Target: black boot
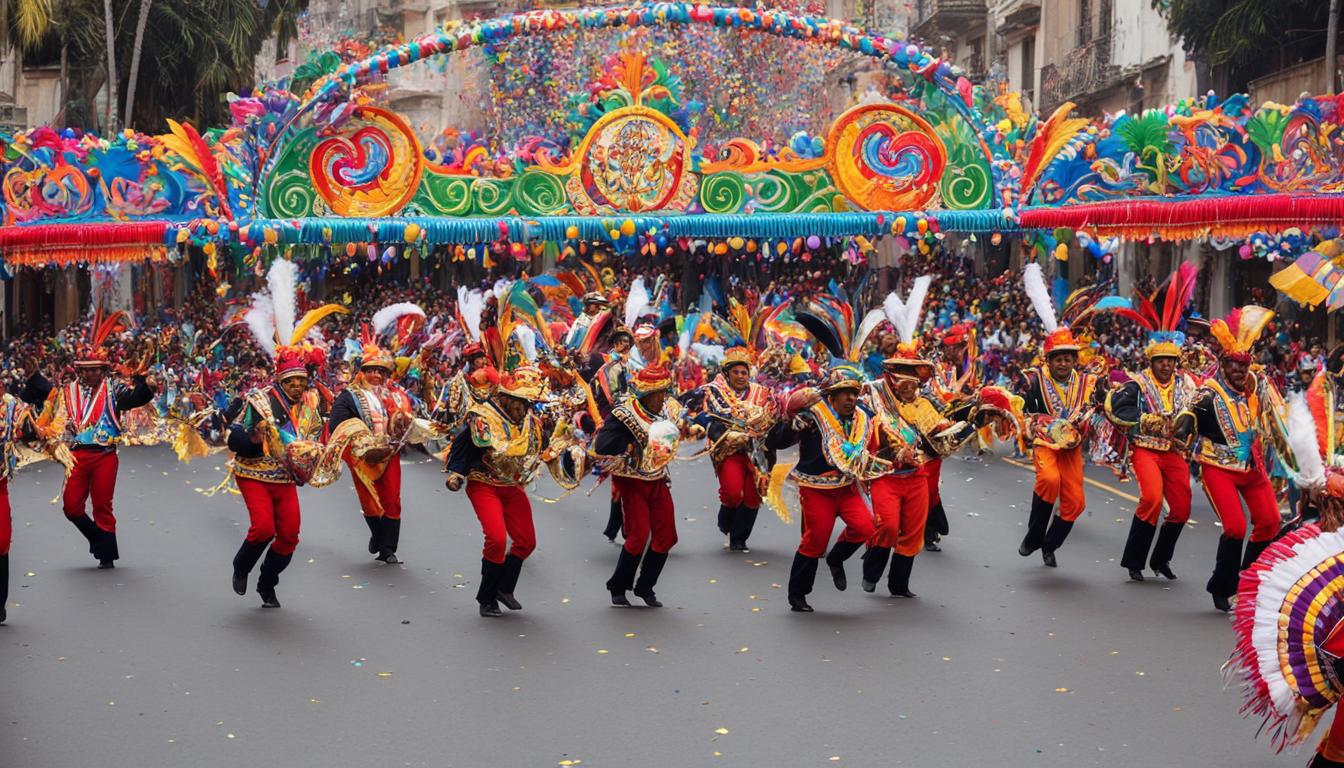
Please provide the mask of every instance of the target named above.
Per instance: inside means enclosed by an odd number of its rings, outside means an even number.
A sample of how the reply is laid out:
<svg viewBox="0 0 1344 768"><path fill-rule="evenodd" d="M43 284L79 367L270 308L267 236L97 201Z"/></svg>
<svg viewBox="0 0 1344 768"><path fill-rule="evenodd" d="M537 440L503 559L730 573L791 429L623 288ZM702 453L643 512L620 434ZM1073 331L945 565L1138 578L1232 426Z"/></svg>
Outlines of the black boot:
<svg viewBox="0 0 1344 768"><path fill-rule="evenodd" d="M1206 586L1206 590L1211 594L1216 608L1221 611L1231 611L1230 599L1237 591L1242 552L1242 541L1224 535L1219 537L1214 570Z"/></svg>
<svg viewBox="0 0 1344 768"><path fill-rule="evenodd" d="M862 558L862 581L861 586L864 592L874 592L877 584L886 568L891 552L890 548L882 547L870 547L864 554Z"/></svg>
<svg viewBox="0 0 1344 768"><path fill-rule="evenodd" d="M1344 768L1344 762L1335 761L1327 759L1324 755L1317 753L1306 768Z"/></svg>
<svg viewBox="0 0 1344 768"><path fill-rule="evenodd" d="M115 532L111 532L99 529L98 538L94 546L94 555L99 561L98 569L111 569L115 567L115 560L119 559L119 551Z"/></svg>
<svg viewBox="0 0 1344 768"><path fill-rule="evenodd" d="M481 571L481 579L476 596L476 600L480 606L480 616L491 618L503 616L498 604L498 595L504 569L504 565L494 563L483 557Z"/></svg>
<svg viewBox="0 0 1344 768"><path fill-rule="evenodd" d="M717 525L720 532L726 536L731 533L734 516L737 508L726 505L721 503L717 518Z"/></svg>
<svg viewBox="0 0 1344 768"><path fill-rule="evenodd" d="M261 566L257 583L257 591L263 602L263 607L274 608L281 607L274 588L278 585L279 575L290 565L293 554L280 555L273 548L268 550Z"/></svg>
<svg viewBox="0 0 1344 768"><path fill-rule="evenodd" d="M617 535L622 529L622 509L619 499L613 499L610 504L608 521L604 530L603 535L611 541L614 542Z"/></svg>
<svg viewBox="0 0 1344 768"><path fill-rule="evenodd" d="M399 543L400 519L381 518L382 522L382 539L378 555L376 559L388 564L397 564L401 562L395 554Z"/></svg>
<svg viewBox="0 0 1344 768"><path fill-rule="evenodd" d="M1135 516L1132 520L1122 557L1121 565L1128 570L1132 580L1140 582L1144 580L1142 572L1154 536L1156 532L1156 526Z"/></svg>
<svg viewBox="0 0 1344 768"><path fill-rule="evenodd" d="M73 518L67 518L80 532L85 537L89 544L89 553L94 555L101 530L97 526L87 515L83 515Z"/></svg>
<svg viewBox="0 0 1344 768"><path fill-rule="evenodd" d="M1056 567L1057 563L1054 554L1057 549L1062 545L1075 523L1065 521L1060 517L1054 516L1047 531L1041 548L1044 564L1048 567Z"/></svg>
<svg viewBox="0 0 1344 768"><path fill-rule="evenodd" d="M513 554L508 554L503 565L503 572L498 587L497 600L512 611L522 610L521 604L513 597L523 564L523 559Z"/></svg>
<svg viewBox="0 0 1344 768"><path fill-rule="evenodd" d="M941 499L930 507L925 529L925 551L939 552L941 549L938 543L942 537L950 532L945 511Z"/></svg>
<svg viewBox="0 0 1344 768"><path fill-rule="evenodd" d="M638 580L634 586L633 593L640 598L650 607L662 607L662 603L657 600L654 590L659 577L668 557L668 553L659 553L649 548L643 558Z"/></svg>
<svg viewBox="0 0 1344 768"><path fill-rule="evenodd" d="M1262 542L1248 542L1246 546L1240 568L1240 570L1245 570L1251 566L1273 541L1271 540Z"/></svg>
<svg viewBox="0 0 1344 768"><path fill-rule="evenodd" d="M892 557L890 572L888 579L888 586L890 594L894 597L913 598L917 596L909 588L909 582L915 558L911 556L905 556L897 554Z"/></svg>
<svg viewBox="0 0 1344 768"><path fill-rule="evenodd" d="M244 540L233 561L232 587L236 594L245 596L247 589L247 580L250 573L267 548L268 542L251 543Z"/></svg>
<svg viewBox="0 0 1344 768"><path fill-rule="evenodd" d="M1046 502L1037 495L1033 494L1027 532L1019 548L1019 554L1024 557L1029 556L1042 547L1054 506L1053 502Z"/></svg>
<svg viewBox="0 0 1344 768"><path fill-rule="evenodd" d="M368 552L375 555L378 554L382 545L383 533L383 517L364 516L364 518L370 530L371 534L368 546Z"/></svg>
<svg viewBox="0 0 1344 768"><path fill-rule="evenodd" d="M744 553L750 552L747 542L754 528L759 509L743 505L737 508L730 532L730 547L732 551Z"/></svg>
<svg viewBox="0 0 1344 768"><path fill-rule="evenodd" d="M621 548L615 572L605 585L610 593L613 605L622 606L630 606L625 593L632 588L641 557Z"/></svg>
<svg viewBox="0 0 1344 768"><path fill-rule="evenodd" d="M9 554L0 555L0 624L4 624L7 619L7 610L9 575Z"/></svg>
<svg viewBox="0 0 1344 768"><path fill-rule="evenodd" d="M791 567L791 572L788 587L788 599L792 610L799 612L812 612L813 610L805 598L812 590L818 568L819 559L796 553Z"/></svg>
<svg viewBox="0 0 1344 768"><path fill-rule="evenodd" d="M1174 523L1168 522L1160 526L1157 536L1157 540L1152 552L1149 564L1153 571L1170 580L1176 580L1176 576L1170 567L1170 561L1174 555L1174 551L1177 541L1185 527L1184 523Z"/></svg>
<svg viewBox="0 0 1344 768"><path fill-rule="evenodd" d="M849 542L837 541L832 547L826 558L826 562L831 572L836 589L840 591L845 591L847 587L847 580L843 563L863 546L861 542Z"/></svg>

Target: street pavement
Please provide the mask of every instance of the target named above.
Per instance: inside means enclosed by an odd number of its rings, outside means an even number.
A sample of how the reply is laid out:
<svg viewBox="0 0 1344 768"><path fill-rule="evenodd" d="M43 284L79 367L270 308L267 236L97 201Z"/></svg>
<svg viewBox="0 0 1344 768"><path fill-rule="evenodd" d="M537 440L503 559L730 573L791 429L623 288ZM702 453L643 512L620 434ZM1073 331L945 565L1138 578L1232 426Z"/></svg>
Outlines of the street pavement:
<svg viewBox="0 0 1344 768"><path fill-rule="evenodd" d="M50 463L26 469L10 484L15 526L8 625L0 628L0 766L7 768L313 766L545 767L682 766L1301 766L1308 754L1277 756L1238 713L1240 697L1218 673L1232 647L1230 624L1203 592L1219 531L1201 493L1173 565L1180 580L1131 583L1118 563L1133 503L1095 485L1087 488L1089 507L1051 570L1016 553L1027 515L1032 475L1003 461L946 461L942 490L952 529L941 553L923 553L915 563L911 601L860 592L857 557L849 562L850 590L836 592L822 568L809 615L789 612L784 589L799 531L763 511L748 555L728 554L715 527L716 485L707 460L676 464L673 487L680 538L657 589L665 609L613 609L603 588L618 553L600 534L607 512L608 488L533 505L539 541L516 593L525 610L496 620L479 619L474 599L482 536L466 497L446 491L437 463L416 452L405 457L402 566L374 563L350 482L303 491L303 541L278 590L283 609L265 610L254 593L238 598L229 587L230 563L248 520L239 496L200 494L223 477L222 455L179 466L166 448L124 448L116 503L122 559L114 571L97 571L83 540L52 503L61 483ZM537 495L559 495L547 478Z"/></svg>

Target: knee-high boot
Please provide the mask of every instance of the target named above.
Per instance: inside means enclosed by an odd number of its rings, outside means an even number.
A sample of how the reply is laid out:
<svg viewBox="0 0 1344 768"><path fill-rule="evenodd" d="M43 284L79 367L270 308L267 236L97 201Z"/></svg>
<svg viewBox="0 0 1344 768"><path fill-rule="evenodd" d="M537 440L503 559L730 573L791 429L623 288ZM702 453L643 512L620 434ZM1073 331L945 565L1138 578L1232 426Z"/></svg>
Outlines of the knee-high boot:
<svg viewBox="0 0 1344 768"><path fill-rule="evenodd" d="M254 543L244 540L233 561L232 587L237 595L244 596L247 591L247 578L250 573L267 548L268 542L262 542Z"/></svg>
<svg viewBox="0 0 1344 768"><path fill-rule="evenodd" d="M257 592L262 598L264 607L281 607L274 591L279 581L279 576L289 565L292 559L292 553L281 555L273 549L269 549L261 566L257 583Z"/></svg>
<svg viewBox="0 0 1344 768"><path fill-rule="evenodd" d="M636 574L641 559L640 555L633 554L624 548L621 548L614 573L605 585L611 594L613 605L629 605L624 594L633 587Z"/></svg>
<svg viewBox="0 0 1344 768"><path fill-rule="evenodd" d="M99 569L109 569L114 567L114 561L119 559L119 552L116 533L99 529L97 540L94 545L94 555L99 561Z"/></svg>
<svg viewBox="0 0 1344 768"><path fill-rule="evenodd" d="M732 507L721 503L717 518L717 523L720 534L729 535L731 531L736 507Z"/></svg>
<svg viewBox="0 0 1344 768"><path fill-rule="evenodd" d="M1027 532L1019 548L1019 554L1024 557L1030 555L1042 547L1054 506L1053 502L1048 502L1034 493L1028 523Z"/></svg>
<svg viewBox="0 0 1344 768"><path fill-rule="evenodd" d="M1242 555L1242 542L1238 539L1220 535L1218 543L1214 570L1205 588L1211 594L1216 608L1223 611L1230 610L1229 598L1236 593Z"/></svg>
<svg viewBox="0 0 1344 768"><path fill-rule="evenodd" d="M382 545L383 533L383 517L365 516L364 518L370 530L371 534L368 546L368 552L375 555L379 553Z"/></svg>
<svg viewBox="0 0 1344 768"><path fill-rule="evenodd" d="M836 589L843 592L847 587L847 580L843 563L862 547L862 542L851 542L837 541L826 556L826 562L831 572Z"/></svg>
<svg viewBox="0 0 1344 768"><path fill-rule="evenodd" d="M1053 516L1041 547L1044 563L1051 568L1056 566L1054 553L1064 543L1075 523L1063 520L1060 516Z"/></svg>
<svg viewBox="0 0 1344 768"><path fill-rule="evenodd" d="M892 559L888 582L889 593L894 597L914 598L915 594L909 590L909 581L912 571L915 557L895 554Z"/></svg>
<svg viewBox="0 0 1344 768"><path fill-rule="evenodd" d="M1344 762L1334 761L1327 758L1318 752L1307 766L1307 768L1344 768Z"/></svg>
<svg viewBox="0 0 1344 768"><path fill-rule="evenodd" d="M481 579L476 596L476 600L480 606L480 614L484 617L497 617L503 615L498 606L498 596L499 588L505 565L491 562L483 557L481 569Z"/></svg>
<svg viewBox="0 0 1344 768"><path fill-rule="evenodd" d="M9 587L9 554L0 555L0 624L3 624L7 619L8 585Z"/></svg>
<svg viewBox="0 0 1344 768"><path fill-rule="evenodd" d="M79 531L86 539L89 544L89 554L95 554L97 550L97 544L100 538L101 529L98 528L91 518L86 515L82 515L78 517L67 518Z"/></svg>
<svg viewBox="0 0 1344 768"><path fill-rule="evenodd" d="M1150 558L1150 567L1156 572L1169 579L1175 579L1176 577L1170 566L1176 544L1185 526L1184 523L1174 523L1168 522L1160 526L1156 542Z"/></svg>
<svg viewBox="0 0 1344 768"><path fill-rule="evenodd" d="M885 547L870 547L864 554L862 558L862 589L866 592L874 592L877 584L886 568L892 549Z"/></svg>
<svg viewBox="0 0 1344 768"><path fill-rule="evenodd" d="M737 508L732 518L732 522L729 533L730 539L730 549L737 551L745 551L747 547L747 541L754 528L758 513L758 508L748 507L744 505Z"/></svg>
<svg viewBox="0 0 1344 768"><path fill-rule="evenodd" d="M1156 532L1156 526L1135 516L1131 520L1131 525L1123 552L1121 566L1134 573L1139 571L1137 580L1142 580L1142 571L1148 556L1149 550Z"/></svg>
<svg viewBox="0 0 1344 768"><path fill-rule="evenodd" d="M925 535L927 540L930 535L930 530L934 535L935 540L938 536L944 536L949 534L949 524L943 504L941 500L931 506L929 512Z"/></svg>
<svg viewBox="0 0 1344 768"><path fill-rule="evenodd" d="M622 510L620 501L617 499L612 499L609 510L609 517L603 535L613 542L618 534L622 529Z"/></svg>
<svg viewBox="0 0 1344 768"><path fill-rule="evenodd" d="M796 611L811 612L811 608L804 598L812 591L818 567L819 559L814 557L809 557L799 553L795 553L788 585L788 597L791 608Z"/></svg>
<svg viewBox="0 0 1344 768"><path fill-rule="evenodd" d="M1247 543L1242 561L1240 566L1240 570L1245 570L1251 566L1272 542L1272 541L1256 542L1252 541Z"/></svg>
<svg viewBox="0 0 1344 768"><path fill-rule="evenodd" d="M497 597L498 601L511 610L521 610L523 606L513 597L519 579L524 560L516 555L510 554L504 559L503 570L498 586Z"/></svg>
<svg viewBox="0 0 1344 768"><path fill-rule="evenodd" d="M400 562L396 555L399 539L401 519L382 518L382 539L378 555L376 559L389 564L396 564Z"/></svg>
<svg viewBox="0 0 1344 768"><path fill-rule="evenodd" d="M658 580L668 558L668 553L659 553L649 548L643 558L638 580L634 586L633 593L651 607L662 607L661 602L657 600L654 590Z"/></svg>

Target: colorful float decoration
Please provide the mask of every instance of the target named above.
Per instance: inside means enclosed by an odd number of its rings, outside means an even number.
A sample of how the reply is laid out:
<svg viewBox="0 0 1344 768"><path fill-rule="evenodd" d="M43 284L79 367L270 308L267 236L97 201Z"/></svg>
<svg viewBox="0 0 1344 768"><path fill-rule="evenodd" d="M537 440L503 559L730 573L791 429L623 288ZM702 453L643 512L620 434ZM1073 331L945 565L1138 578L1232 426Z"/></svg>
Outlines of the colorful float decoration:
<svg viewBox="0 0 1344 768"><path fill-rule="evenodd" d="M1178 240L1337 226L1344 217L1344 102L1332 96L1253 108L1244 96L1193 98L1166 108L1088 121L1066 103L1043 121L1023 110L1016 94L990 92L924 47L868 33L842 21L764 9L650 2L624 7L535 11L462 23L350 62L329 55L304 74L302 94L270 84L231 101L232 125L204 132L176 123L160 137L128 132L105 138L44 127L4 137L0 250L9 265L160 259L187 242L207 250L271 245L360 243L430 245L603 239L632 230L640 236L731 238L926 236L931 232L1007 233L1065 228L1091 236ZM388 70L509 39L570 29L596 30L670 25L733 27L830 46L881 61L901 82L884 100L858 105L838 116L819 139L779 148L745 138L731 140L702 157L677 73L635 48L613 59L574 109L569 147L535 139L498 155L479 143L447 156L426 149L403 116L377 104L377 86Z"/></svg>

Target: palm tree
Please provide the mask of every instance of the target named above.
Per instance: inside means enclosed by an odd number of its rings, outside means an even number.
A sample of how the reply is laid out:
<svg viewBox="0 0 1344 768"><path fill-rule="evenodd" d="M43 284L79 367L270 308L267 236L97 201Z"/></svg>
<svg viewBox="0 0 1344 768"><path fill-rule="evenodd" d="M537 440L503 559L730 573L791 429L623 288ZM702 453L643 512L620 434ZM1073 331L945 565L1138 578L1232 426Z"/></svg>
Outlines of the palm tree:
<svg viewBox="0 0 1344 768"><path fill-rule="evenodd" d="M141 0L132 52L131 62L127 88L126 102L123 123L129 127L133 124L133 110L144 36L147 21L152 0Z"/></svg>
<svg viewBox="0 0 1344 768"><path fill-rule="evenodd" d="M107 64L107 84L109 91L106 114L105 127L105 132L110 135L116 131L116 106L118 102L118 91L117 87L118 73L115 64L115 31L113 23L112 0L103 0L104 14L104 29Z"/></svg>
<svg viewBox="0 0 1344 768"><path fill-rule="evenodd" d="M0 0L0 55L13 54L15 58L13 77L10 89L11 94L17 95L23 64L23 52L34 49L44 40L52 23L52 9L50 0Z"/></svg>

